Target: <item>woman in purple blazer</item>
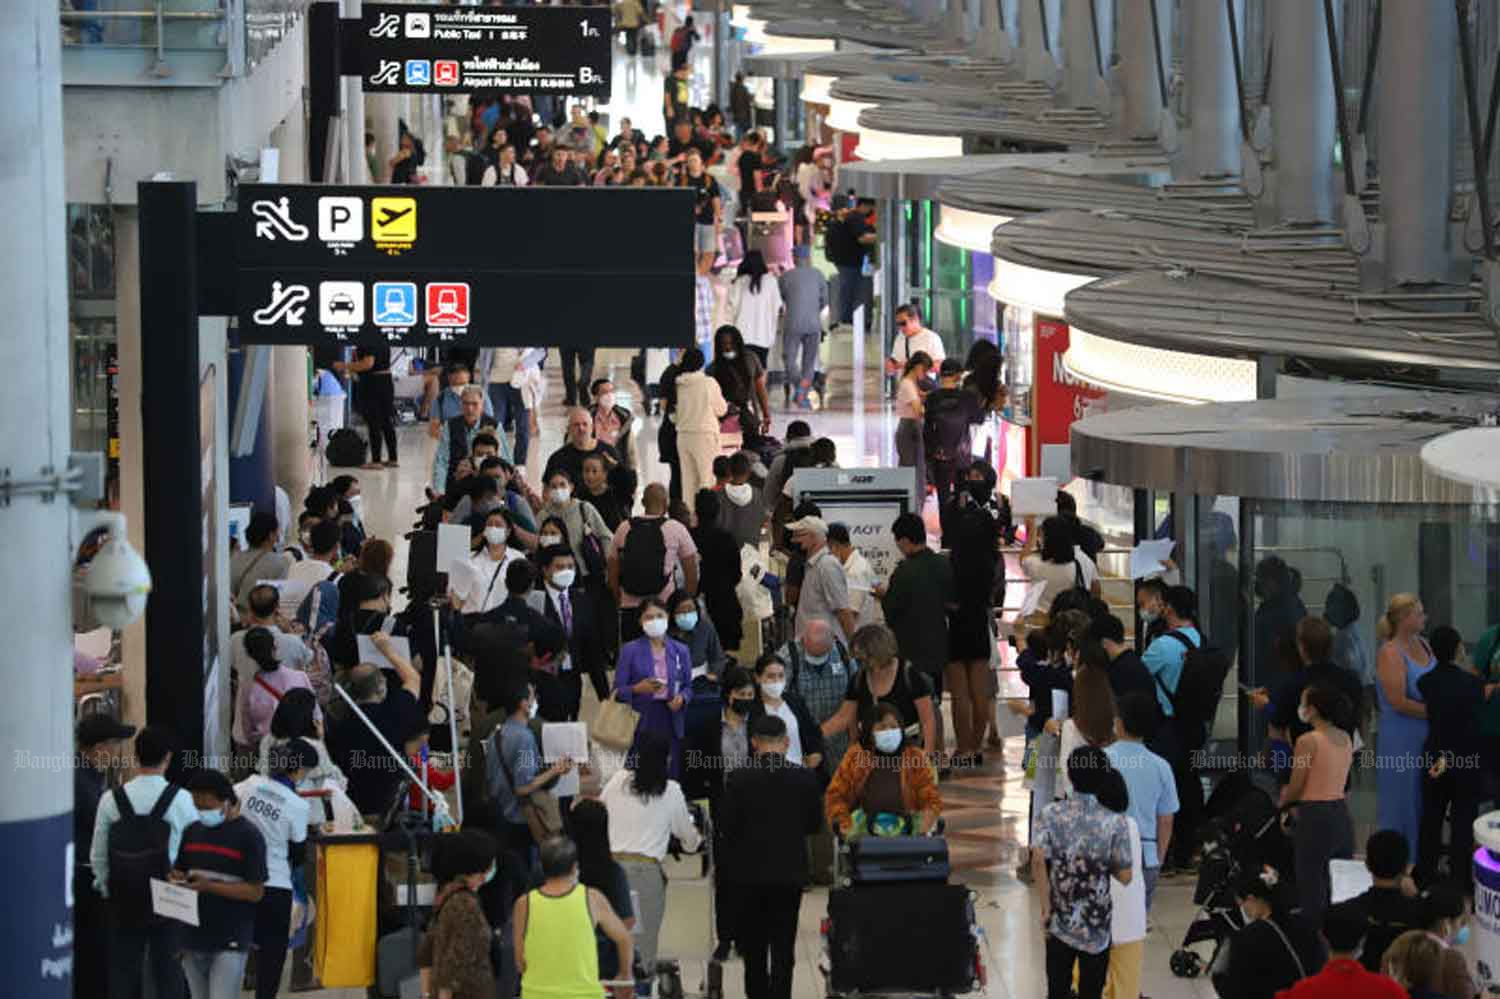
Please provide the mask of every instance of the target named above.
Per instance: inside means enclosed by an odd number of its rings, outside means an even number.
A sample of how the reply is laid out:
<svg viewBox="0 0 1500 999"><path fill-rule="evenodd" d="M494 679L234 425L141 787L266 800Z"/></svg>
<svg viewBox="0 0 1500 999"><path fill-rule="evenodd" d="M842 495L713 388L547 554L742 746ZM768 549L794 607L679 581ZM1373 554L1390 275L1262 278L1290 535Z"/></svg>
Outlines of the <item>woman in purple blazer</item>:
<svg viewBox="0 0 1500 999"><path fill-rule="evenodd" d="M680 779L686 703L691 699L691 655L687 645L667 637L668 611L660 600L653 598L642 602L639 613L644 636L622 645L618 656L615 683L616 694L639 713L637 736L643 731L657 731L670 739L669 775L675 779Z"/></svg>

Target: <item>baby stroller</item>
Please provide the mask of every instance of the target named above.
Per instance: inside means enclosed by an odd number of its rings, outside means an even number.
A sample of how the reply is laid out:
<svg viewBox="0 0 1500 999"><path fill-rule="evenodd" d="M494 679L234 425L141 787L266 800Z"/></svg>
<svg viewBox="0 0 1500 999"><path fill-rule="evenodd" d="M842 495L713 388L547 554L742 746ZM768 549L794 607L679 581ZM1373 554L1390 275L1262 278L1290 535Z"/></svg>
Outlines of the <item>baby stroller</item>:
<svg viewBox="0 0 1500 999"><path fill-rule="evenodd" d="M985 939L975 917L973 893L964 886L949 884L948 849L939 827L935 836L866 836L851 842L837 837L833 888L829 895L828 913L821 925L823 951L819 964L829 999L856 999L861 996L941 998L985 990L986 976L982 944Z"/></svg>
<svg viewBox="0 0 1500 999"><path fill-rule="evenodd" d="M1179 947L1170 957L1170 968L1176 977L1195 978L1214 962L1224 941L1244 927L1234 887L1246 873L1268 865L1278 870L1291 870L1292 846L1279 824L1281 813L1269 792L1234 774L1213 795L1205 808L1206 820L1199 873L1193 900L1198 909ZM1203 941L1212 941L1215 949L1207 961L1190 947Z"/></svg>

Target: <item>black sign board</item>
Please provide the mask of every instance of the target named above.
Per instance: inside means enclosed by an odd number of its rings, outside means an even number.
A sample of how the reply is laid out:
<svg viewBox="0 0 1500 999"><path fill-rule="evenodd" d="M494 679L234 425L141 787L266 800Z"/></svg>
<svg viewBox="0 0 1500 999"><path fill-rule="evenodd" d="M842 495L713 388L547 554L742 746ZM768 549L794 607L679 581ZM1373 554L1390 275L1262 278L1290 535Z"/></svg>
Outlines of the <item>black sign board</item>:
<svg viewBox="0 0 1500 999"><path fill-rule="evenodd" d="M479 96L506 93L551 93L607 97L610 91L607 77L611 64L611 17L609 7L491 6L484 7L366 3L360 19L343 20L343 33L358 33L358 66L342 65L343 75L360 74L364 92L462 92Z"/></svg>
<svg viewBox="0 0 1500 999"><path fill-rule="evenodd" d="M687 346L694 340L693 196L687 189L490 188L358 187L250 184L239 187L237 213L199 216L215 230L199 242L218 251L202 265L206 273L225 257L222 272L205 274L209 308L238 315L241 342L320 345L350 343L624 346Z"/></svg>

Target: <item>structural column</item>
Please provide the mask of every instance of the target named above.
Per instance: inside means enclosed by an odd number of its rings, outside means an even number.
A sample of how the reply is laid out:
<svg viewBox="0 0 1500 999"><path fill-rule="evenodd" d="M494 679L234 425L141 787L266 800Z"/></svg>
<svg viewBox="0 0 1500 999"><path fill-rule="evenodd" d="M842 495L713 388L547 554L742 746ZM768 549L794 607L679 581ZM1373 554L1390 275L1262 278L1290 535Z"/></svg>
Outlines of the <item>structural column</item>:
<svg viewBox="0 0 1500 999"><path fill-rule="evenodd" d="M1299 0L1273 0L1270 10L1275 49L1275 68L1271 84L1271 119L1274 141L1276 214L1279 222L1299 224L1327 223L1334 219L1333 152L1336 118L1326 21L1322 5Z"/></svg>
<svg viewBox="0 0 1500 999"><path fill-rule="evenodd" d="M1171 0L1120 0L1119 33L1120 64L1118 68L1123 99L1118 115L1124 139L1157 138L1162 117L1161 76L1170 73L1173 6ZM1152 20L1152 4L1157 14L1155 29ZM1154 52L1158 34L1160 38L1160 51Z"/></svg>
<svg viewBox="0 0 1500 999"><path fill-rule="evenodd" d="M399 131L398 120L399 114L397 102L399 97L393 94L373 94L364 97L366 112L366 128L374 135L377 176L372 178L372 183L389 183L389 164L398 149ZM361 155L363 155L363 137L361 137Z"/></svg>
<svg viewBox="0 0 1500 999"><path fill-rule="evenodd" d="M1228 17L1225 3L1199 2L1184 6L1189 43L1187 80L1191 123L1188 151L1189 172L1192 176L1206 178L1237 176L1240 171L1240 127L1237 106L1238 101ZM1232 9L1239 25L1243 25L1243 1L1235 0Z"/></svg>
<svg viewBox="0 0 1500 999"><path fill-rule="evenodd" d="M58 999L71 995L73 870L72 785L71 555L75 545L68 496L47 490L43 482L67 468L70 442L66 236L58 5L52 0L12 0L0 5L0 82L8 99L0 103L0 127L18 140L8 146L0 174L0 189L23 247L14 249L0 273L0 296L10 313L6 334L0 338L0 366L19 374L0 396L0 425L10 429L0 442L0 463L14 487L0 504L0 531L6 539L6 555L0 577L0 626L6 634L5 695L0 706L0 877L14 901L0 913L0 959L11 994Z"/></svg>

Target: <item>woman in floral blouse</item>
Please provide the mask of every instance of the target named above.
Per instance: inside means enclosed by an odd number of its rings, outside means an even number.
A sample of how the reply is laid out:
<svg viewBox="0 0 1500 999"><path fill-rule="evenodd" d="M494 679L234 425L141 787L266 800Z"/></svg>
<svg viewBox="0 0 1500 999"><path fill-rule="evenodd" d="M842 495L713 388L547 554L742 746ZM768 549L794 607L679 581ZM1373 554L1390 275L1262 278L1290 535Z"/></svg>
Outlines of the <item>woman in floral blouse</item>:
<svg viewBox="0 0 1500 999"><path fill-rule="evenodd" d="M451 995L452 999L492 999L496 991L495 972L490 958L492 933L476 891L495 875L496 847L492 837L480 831L468 830L439 837L434 847L433 872L441 886L434 900L432 921L418 948L418 966L422 972L422 995Z"/></svg>

